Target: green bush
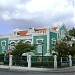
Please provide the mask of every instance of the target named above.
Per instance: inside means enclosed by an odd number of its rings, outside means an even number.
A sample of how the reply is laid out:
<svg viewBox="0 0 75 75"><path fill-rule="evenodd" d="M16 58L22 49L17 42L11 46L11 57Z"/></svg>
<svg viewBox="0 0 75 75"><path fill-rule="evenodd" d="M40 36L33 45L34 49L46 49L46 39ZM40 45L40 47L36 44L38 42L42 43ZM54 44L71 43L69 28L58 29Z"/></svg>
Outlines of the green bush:
<svg viewBox="0 0 75 75"><path fill-rule="evenodd" d="M0 54L0 62L4 62L4 54Z"/></svg>
<svg viewBox="0 0 75 75"><path fill-rule="evenodd" d="M72 57L72 63L74 67L75 65L75 57Z"/></svg>
<svg viewBox="0 0 75 75"><path fill-rule="evenodd" d="M32 62L32 67L42 67L49 68L53 68L54 64L54 62Z"/></svg>
<svg viewBox="0 0 75 75"><path fill-rule="evenodd" d="M4 65L9 65L9 61L4 61Z"/></svg>
<svg viewBox="0 0 75 75"><path fill-rule="evenodd" d="M13 65L18 66L23 66L27 67L28 65L28 63L26 62L13 62Z"/></svg>

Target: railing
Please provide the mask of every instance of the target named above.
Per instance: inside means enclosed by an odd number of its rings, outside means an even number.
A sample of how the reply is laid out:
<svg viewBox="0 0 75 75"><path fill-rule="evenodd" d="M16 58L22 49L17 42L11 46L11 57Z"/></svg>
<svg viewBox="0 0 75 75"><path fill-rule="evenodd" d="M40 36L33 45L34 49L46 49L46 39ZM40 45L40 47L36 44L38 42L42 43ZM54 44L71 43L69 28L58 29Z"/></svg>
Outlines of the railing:
<svg viewBox="0 0 75 75"><path fill-rule="evenodd" d="M55 58L55 54L54 56L43 56L43 62L42 60L42 56L32 56L32 57L27 59L27 56L12 56L11 60L12 64L12 66L23 66L28 67L28 64L32 66L30 67L42 67L49 68L53 68L55 64L55 68L56 67L60 68L67 67L75 66L75 57L72 57L72 59L71 59L71 55L66 57L58 57L56 56ZM10 64L9 59L9 55L5 56L4 55L0 56L0 65L9 65Z"/></svg>
<svg viewBox="0 0 75 75"><path fill-rule="evenodd" d="M57 62L58 68L70 67L69 66L69 57L59 57L57 58Z"/></svg>
<svg viewBox="0 0 75 75"><path fill-rule="evenodd" d="M75 66L75 57L72 57L72 65Z"/></svg>
<svg viewBox="0 0 75 75"><path fill-rule="evenodd" d="M1 55L0 56L0 65L9 65L9 56Z"/></svg>
<svg viewBox="0 0 75 75"><path fill-rule="evenodd" d="M13 61L12 65L17 66L26 66L26 68L28 64L27 61L27 56L13 56L12 63Z"/></svg>
<svg viewBox="0 0 75 75"><path fill-rule="evenodd" d="M42 67L49 68L53 68L54 64L54 60L53 56L49 57L51 56L43 56L43 62L42 60L42 56L32 56L32 60L31 58L32 62L32 67Z"/></svg>

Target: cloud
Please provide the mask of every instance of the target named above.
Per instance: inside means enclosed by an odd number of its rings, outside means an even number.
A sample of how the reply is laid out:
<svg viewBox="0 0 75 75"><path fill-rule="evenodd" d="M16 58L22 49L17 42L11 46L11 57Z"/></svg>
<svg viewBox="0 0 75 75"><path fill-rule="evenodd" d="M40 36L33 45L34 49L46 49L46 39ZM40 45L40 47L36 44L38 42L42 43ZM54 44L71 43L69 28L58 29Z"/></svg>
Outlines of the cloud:
<svg viewBox="0 0 75 75"><path fill-rule="evenodd" d="M22 29L26 28L24 29L31 27L44 27L56 25L61 23L59 22L64 22L67 27L70 28L74 27L75 25L75 19L74 21L75 17L74 13L75 11L75 6L74 4L75 0L22 0L24 1L20 0L14 0L16 1L10 0L0 0L0 22L1 24L4 23L7 25L9 25L13 28L14 28L18 27Z"/></svg>
<svg viewBox="0 0 75 75"><path fill-rule="evenodd" d="M52 6L54 1L55 0L32 0L26 4L26 8L28 12L33 13L38 13L36 12L40 13L38 12L44 12L50 7L48 6Z"/></svg>
<svg viewBox="0 0 75 75"><path fill-rule="evenodd" d="M3 18L3 20L9 20L9 19L28 19L28 18L30 19L33 16L34 17L35 15L32 15L30 14L26 11L26 7L25 7L26 2L28 2L28 0L25 0L23 2L21 0L15 0L14 2L13 0L0 0L0 8L1 10L0 10L0 14L1 14L0 16L1 16L1 18ZM23 2L24 2L24 3ZM4 18L5 17L5 18Z"/></svg>

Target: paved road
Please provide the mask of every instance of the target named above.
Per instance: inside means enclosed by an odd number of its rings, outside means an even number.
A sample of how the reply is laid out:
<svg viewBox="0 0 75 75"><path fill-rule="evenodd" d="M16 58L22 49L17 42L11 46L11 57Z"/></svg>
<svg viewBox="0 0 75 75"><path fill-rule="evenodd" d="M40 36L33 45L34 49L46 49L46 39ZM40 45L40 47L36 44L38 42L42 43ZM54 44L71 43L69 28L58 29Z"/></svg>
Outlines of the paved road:
<svg viewBox="0 0 75 75"><path fill-rule="evenodd" d="M20 71L16 71L4 70L0 69L0 75L75 75L75 72L65 73L53 73L41 72L33 72L25 71L27 72Z"/></svg>

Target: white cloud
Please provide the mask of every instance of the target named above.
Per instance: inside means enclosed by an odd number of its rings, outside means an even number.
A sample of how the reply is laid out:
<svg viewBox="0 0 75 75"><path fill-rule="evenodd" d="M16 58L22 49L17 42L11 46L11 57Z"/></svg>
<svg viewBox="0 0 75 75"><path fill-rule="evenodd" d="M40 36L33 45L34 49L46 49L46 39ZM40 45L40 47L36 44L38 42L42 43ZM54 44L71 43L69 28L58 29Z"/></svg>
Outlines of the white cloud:
<svg viewBox="0 0 75 75"><path fill-rule="evenodd" d="M4 14L3 13L2 18L5 20L9 20L10 18L8 15Z"/></svg>
<svg viewBox="0 0 75 75"><path fill-rule="evenodd" d="M38 24L41 24L43 28L44 25L48 26L46 25L54 25L58 23L59 25L61 21L62 22L63 22L67 24L68 24L67 27L69 24L74 22L75 24L74 16L75 18L75 15L72 14L75 12L74 8L75 10L74 6L75 8L73 1L74 0L22 0L24 1L20 0L14 0L16 1L12 0L0 0L0 22L2 19L6 21L12 19L10 20L14 19L15 20L11 23L13 23L12 25L13 27L15 22L17 24L15 24L16 26L14 27L18 27L17 26L20 22L18 21L22 20L20 21L24 20L22 21L26 23L23 24L29 24L30 26L30 24L35 26L34 24L38 25L37 26L37 27L41 25ZM24 26L20 24L21 26L19 27L24 27ZM17 19L17 22L14 21L16 21L15 19ZM26 22L27 20L27 23Z"/></svg>
<svg viewBox="0 0 75 75"><path fill-rule="evenodd" d="M26 4L26 9L31 13L44 12L48 9L50 8L48 7L52 8L49 6L51 6L55 5L53 4L54 0L32 0Z"/></svg>
<svg viewBox="0 0 75 75"><path fill-rule="evenodd" d="M37 13L42 12L64 12L70 9L71 8L73 7L70 7L70 6L67 0L32 0L30 1L26 4L26 8L29 13L35 13L39 12Z"/></svg>
<svg viewBox="0 0 75 75"><path fill-rule="evenodd" d="M2 16L3 20L10 20L12 18L10 17L9 16L10 13L7 11L6 10L3 14L2 12Z"/></svg>
<svg viewBox="0 0 75 75"><path fill-rule="evenodd" d="M7 11L10 13L7 15L8 17L16 19L16 18L23 19L31 19L40 15L41 12L42 14L43 12L44 16L48 14L49 13L51 14L49 15L54 15L67 12L68 10L68 12L72 12L73 11L72 6L69 5L67 1L68 0L31 0L26 3L26 2L21 3L20 4L21 0L14 0L16 1L10 0L0 0L0 8L1 6L4 10L5 7L5 9L2 13L2 15L5 15L4 12ZM13 10L12 11L12 12L9 11Z"/></svg>
<svg viewBox="0 0 75 75"><path fill-rule="evenodd" d="M26 10L26 0L23 1L23 4L21 0L15 0L14 2L13 0L0 0L0 8L1 10L0 10L0 16L1 16L1 18L3 18L3 20L8 20L8 19L28 19L28 20L31 19L37 16L37 14L31 14ZM7 12L9 12L7 13ZM28 1L28 0L27 0ZM8 14L9 13L9 14Z"/></svg>
<svg viewBox="0 0 75 75"><path fill-rule="evenodd" d="M14 0L16 1L10 0L0 0L0 6L4 8L8 8L9 6L9 8L13 7L17 4L18 4L20 0Z"/></svg>

